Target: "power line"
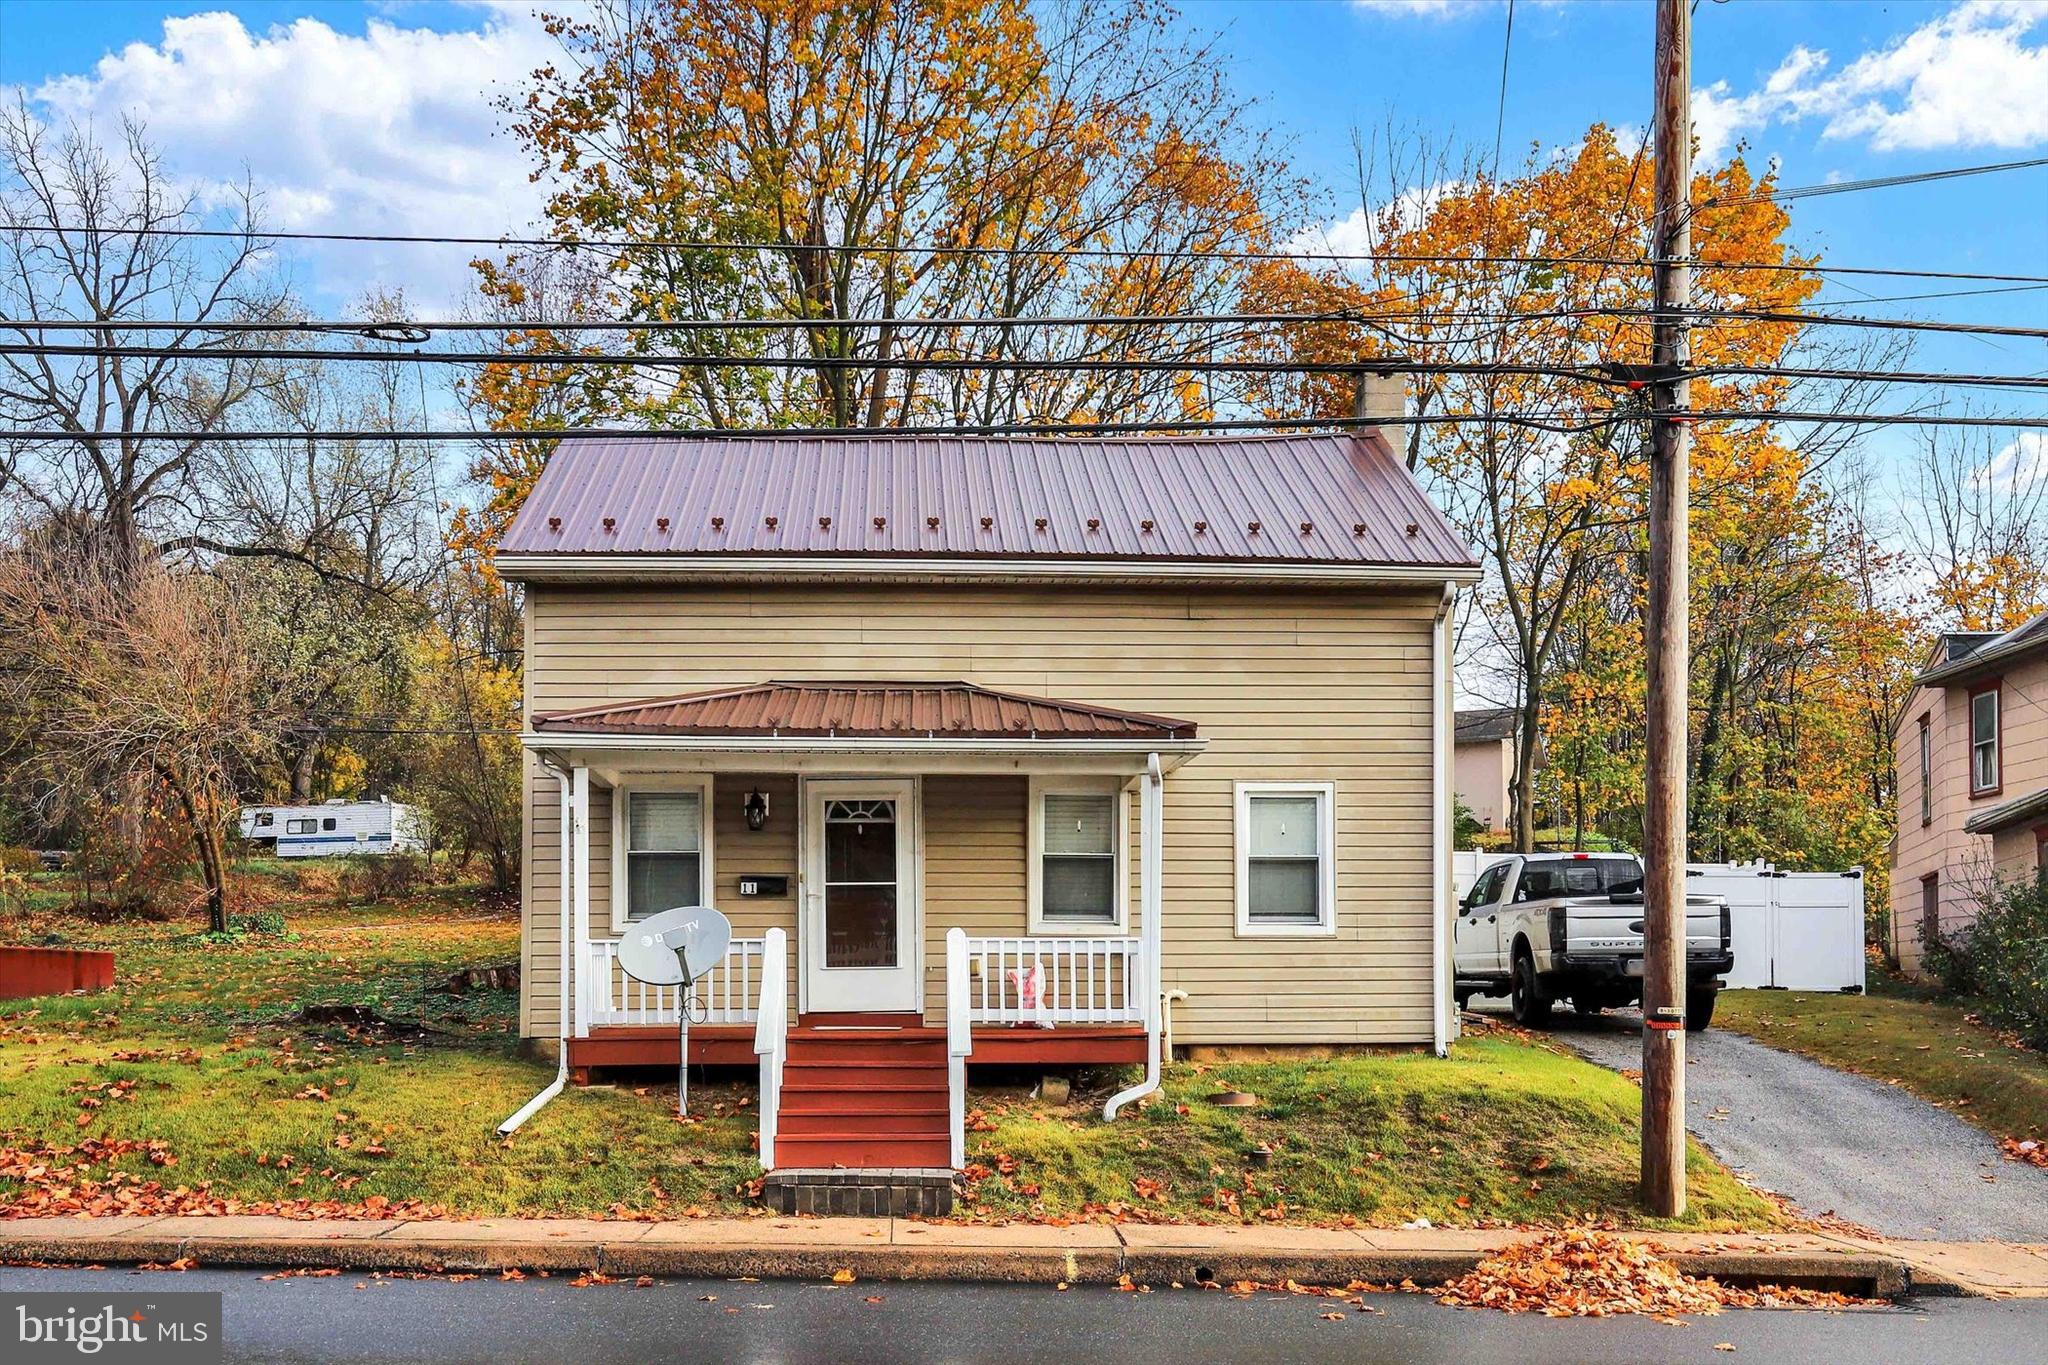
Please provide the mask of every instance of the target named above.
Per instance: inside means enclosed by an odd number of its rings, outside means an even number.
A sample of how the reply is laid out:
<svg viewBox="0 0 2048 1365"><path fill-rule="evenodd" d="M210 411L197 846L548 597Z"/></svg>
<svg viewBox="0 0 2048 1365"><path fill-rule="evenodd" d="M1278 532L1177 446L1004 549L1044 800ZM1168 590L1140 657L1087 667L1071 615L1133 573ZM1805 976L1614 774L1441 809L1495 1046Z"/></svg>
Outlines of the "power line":
<svg viewBox="0 0 2048 1365"><path fill-rule="evenodd" d="M529 364L570 367L674 368L868 371L903 369L967 372L1204 373L1347 375L1367 372L1427 375L1528 377L1617 382L1599 366L1508 362L1429 362L1400 357L1374 357L1335 362L1177 358L1006 357L748 356L697 354L540 353L511 351L431 352L385 352L345 349L223 348L180 346L106 346L0 342L0 355L338 362L412 362L460 365ZM1688 376L1728 375L2048 390L2048 376L1783 366L1757 363L1698 366L1686 370Z"/></svg>
<svg viewBox="0 0 2048 1365"><path fill-rule="evenodd" d="M1582 317L1655 318L1659 311L1647 305L1611 305L1526 312L1462 310L1375 313L1362 310L1334 310L1318 313L1229 313L1133 315L1060 315L1041 317L853 318L719 318L628 320L475 321L455 320L407 324L423 332L616 331L653 333L701 331L837 331L886 327L899 331L927 328L971 330L1066 326L1129 327L1302 325L1374 325L1381 322L1491 321L1506 324ZM1685 314L1696 320L1754 320L1810 325L1949 332L2048 339L2048 330L1988 324L1808 313L1792 310L1733 308L1693 308ZM343 331L352 325L334 322L290 323L232 320L218 323L183 320L84 321L72 319L0 319L0 329L19 331L179 330L271 334ZM1830 301L1828 305L1893 301L1882 299ZM549 353L534 352L526 358L545 361ZM387 352L390 357L409 358L413 352ZM1343 368L1370 368L1369 361Z"/></svg>
<svg viewBox="0 0 2048 1365"><path fill-rule="evenodd" d="M237 229L96 227L76 224L51 226L13 223L0 225L0 231L111 236L162 236L212 239L548 249L562 251L601 250L626 252L660 250L715 253L810 252L822 254L1029 257L1051 259L1196 260L1231 262L1304 261L1491 266L1597 266L1651 269L1649 259L1563 253L1552 255L1345 252L1301 250L1188 250L1155 248L750 242L721 239L562 239L549 237L298 231L245 232ZM1984 281L2048 283L2048 276L1853 266L1781 261L1695 261L1694 269L1842 274Z"/></svg>
<svg viewBox="0 0 2048 1365"><path fill-rule="evenodd" d="M592 439L596 438L702 440L851 437L906 439L933 436L1067 436L1260 432L1493 424L1575 435L1636 419L1664 417L1693 422L1710 421L1859 425L1903 425L2048 429L2048 416L1842 413L1799 410L1616 411L1602 415L1505 413L1439 414L1419 417L1236 419L1079 424L1013 423L900 427L794 427L708 428L606 427L503 431L472 429L422 430L370 429L340 430L20 430L0 433L0 440L15 443L71 442L89 440L154 440L235 442L329 440L364 441L470 441Z"/></svg>
<svg viewBox="0 0 2048 1365"><path fill-rule="evenodd" d="M1709 198L1692 211L1710 207L1736 206L1755 203L1787 201L1843 193L1893 187L2048 166L2048 157L2018 161L1968 166L1932 171L1817 184L1772 190L1751 195Z"/></svg>
<svg viewBox="0 0 2048 1365"><path fill-rule="evenodd" d="M1508 0L1506 14L1497 108L1496 135L1491 176L1494 181L1498 181L1500 159L1503 141L1505 106L1507 95L1515 11L1515 0Z"/></svg>
<svg viewBox="0 0 2048 1365"><path fill-rule="evenodd" d="M106 440L281 442L312 440L383 441L487 441L622 438L714 439L860 437L879 439L931 436L1066 436L1252 432L1291 432L1308 428L1349 429L1495 423L1568 434L1595 429L1617 419L1603 416L1588 419L1582 413L1444 414L1426 417L1169 420L1095 423L1030 422L939 425L894 428L811 426L725 428L639 427L611 426L540 430L494 430L470 428L431 430L382 429L160 430L25 429L0 432L0 443Z"/></svg>

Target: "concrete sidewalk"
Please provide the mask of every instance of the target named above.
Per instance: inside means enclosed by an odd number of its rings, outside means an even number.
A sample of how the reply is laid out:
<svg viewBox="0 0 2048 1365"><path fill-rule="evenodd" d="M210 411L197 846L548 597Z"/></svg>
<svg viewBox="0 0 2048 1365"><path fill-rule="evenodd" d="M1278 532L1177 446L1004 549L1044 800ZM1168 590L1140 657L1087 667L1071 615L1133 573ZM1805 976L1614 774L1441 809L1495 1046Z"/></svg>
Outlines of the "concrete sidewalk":
<svg viewBox="0 0 2048 1365"><path fill-rule="evenodd" d="M947 1280L1109 1284L1126 1274L1141 1284L1253 1281L1341 1284L1354 1280L1432 1284L1461 1275L1490 1251L1537 1234L1510 1230L1318 1228L1122 1224L1006 1225L931 1223L901 1219L781 1217L640 1222L500 1218L436 1221L309 1221L257 1216L0 1219L0 1262L168 1264L188 1257L207 1266L474 1271L597 1271L609 1276L825 1278L842 1269L868 1280ZM2048 1245L1871 1240L1827 1234L1644 1234L1686 1272L1740 1282L1840 1288L1891 1296L1912 1292L2048 1298Z"/></svg>

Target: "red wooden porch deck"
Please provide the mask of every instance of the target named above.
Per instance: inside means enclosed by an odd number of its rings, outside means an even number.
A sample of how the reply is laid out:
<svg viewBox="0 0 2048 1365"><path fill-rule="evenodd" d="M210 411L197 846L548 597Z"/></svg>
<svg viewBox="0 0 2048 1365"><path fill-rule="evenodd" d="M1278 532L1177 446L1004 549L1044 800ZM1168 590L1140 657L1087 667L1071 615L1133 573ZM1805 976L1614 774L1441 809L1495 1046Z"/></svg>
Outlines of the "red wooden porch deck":
<svg viewBox="0 0 2048 1365"><path fill-rule="evenodd" d="M1142 1063L1145 1058L1145 1031L1141 1024L1120 1025L1058 1026L1052 1029L976 1025L970 1066L1017 1065L1074 1066ZM577 1084L588 1084L596 1068L673 1067L677 1064L677 1031L671 1026L595 1026L587 1037L568 1040L570 1079ZM754 1066L753 1027L694 1025L690 1030L690 1061L697 1065ZM944 1028L928 1027L903 1031L908 1036L944 1041ZM803 1016L799 1028L833 1023L833 1016Z"/></svg>

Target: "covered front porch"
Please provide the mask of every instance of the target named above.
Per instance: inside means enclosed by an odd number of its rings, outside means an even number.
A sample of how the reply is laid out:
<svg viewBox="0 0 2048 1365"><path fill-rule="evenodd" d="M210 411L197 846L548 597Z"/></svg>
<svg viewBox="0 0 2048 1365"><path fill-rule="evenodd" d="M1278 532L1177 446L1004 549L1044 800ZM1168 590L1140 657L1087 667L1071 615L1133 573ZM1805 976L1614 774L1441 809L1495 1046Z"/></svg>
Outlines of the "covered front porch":
<svg viewBox="0 0 2048 1365"><path fill-rule="evenodd" d="M572 1080L587 1081L595 1068L676 1064L681 990L636 982L618 963L618 943L634 921L677 904L712 904L733 920L734 938L723 960L690 989L690 1062L760 1068L763 1166L960 1165L968 1066L1145 1064L1148 1082L1111 1102L1109 1114L1156 1079L1160 1056L1159 948L1163 780L1203 747L1190 723L954 684L767 685L536 717L527 742L559 784L562 1044Z"/></svg>

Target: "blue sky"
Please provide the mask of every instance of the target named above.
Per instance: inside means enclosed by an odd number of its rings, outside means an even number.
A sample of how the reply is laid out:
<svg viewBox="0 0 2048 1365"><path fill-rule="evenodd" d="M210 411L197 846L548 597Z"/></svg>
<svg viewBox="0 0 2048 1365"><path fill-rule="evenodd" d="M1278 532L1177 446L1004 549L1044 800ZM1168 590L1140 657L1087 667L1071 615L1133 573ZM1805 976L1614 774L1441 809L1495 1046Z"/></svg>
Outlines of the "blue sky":
<svg viewBox="0 0 2048 1365"><path fill-rule="evenodd" d="M0 0L0 83L21 90L47 114L107 120L138 110L169 149L173 170L202 183L235 179L245 165L268 190L277 227L496 234L531 216L524 161L497 131L489 96L550 52L525 3L357 3L284 0L232 4L155 0ZM1844 0L1709 0L1696 11L1696 114L1705 156L1722 157L1739 137L1755 158L1778 158L1791 185L2048 155L2048 2L1849 3ZM1189 26L1212 33L1238 84L1291 139L1296 166L1326 188L1331 223L1356 207L1351 130L1391 121L1487 147L1493 142L1507 6L1497 0L1196 0L1183 8ZM1795 238L1838 264L2048 273L2048 169L1806 200L1795 206ZM1505 110L1506 162L1530 148L1570 145L1593 120L1639 129L1648 109L1652 10L1646 3L1521 3L1516 6ZM291 269L316 304L340 307L367 282L404 286L424 310L454 301L465 284L465 250L319 247L296 252ZM2048 349L2039 342L1928 341L1916 360L1926 367L2048 371ZM2038 322L2048 291L1869 307L1871 312L2014 323ZM1827 290L1828 297L1921 292L1922 286L1853 279ZM2017 409L2020 400L1991 394L1979 406Z"/></svg>

